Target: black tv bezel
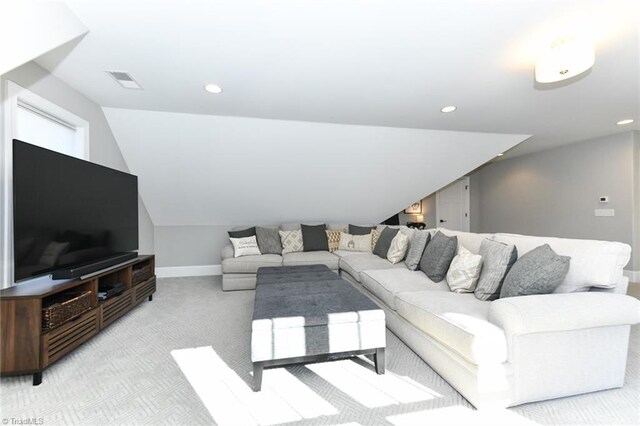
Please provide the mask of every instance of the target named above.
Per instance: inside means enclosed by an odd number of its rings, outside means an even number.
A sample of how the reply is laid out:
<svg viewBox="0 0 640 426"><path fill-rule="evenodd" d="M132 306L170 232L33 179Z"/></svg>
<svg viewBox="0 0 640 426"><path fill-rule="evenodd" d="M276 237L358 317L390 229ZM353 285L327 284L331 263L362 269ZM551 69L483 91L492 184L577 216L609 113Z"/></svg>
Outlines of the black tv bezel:
<svg viewBox="0 0 640 426"><path fill-rule="evenodd" d="M12 142L12 194L12 216L11 220L12 224L12 234L11 232L12 244L11 246L14 256L12 268L13 282L17 284L26 281L49 276L54 280L78 278L138 257L139 243L139 210L136 202L137 217L136 222L136 249L124 252L114 253L110 256L100 258L87 262L73 264L54 270L49 270L43 273L17 279L15 273L16 264L15 259L15 246L16 212L15 208L16 202L15 180L14 177L15 149L16 143L22 143L48 152L55 155L90 164L94 167L105 169L129 176L134 177L136 182L136 191L138 194L138 176L80 158L58 152L14 138Z"/></svg>

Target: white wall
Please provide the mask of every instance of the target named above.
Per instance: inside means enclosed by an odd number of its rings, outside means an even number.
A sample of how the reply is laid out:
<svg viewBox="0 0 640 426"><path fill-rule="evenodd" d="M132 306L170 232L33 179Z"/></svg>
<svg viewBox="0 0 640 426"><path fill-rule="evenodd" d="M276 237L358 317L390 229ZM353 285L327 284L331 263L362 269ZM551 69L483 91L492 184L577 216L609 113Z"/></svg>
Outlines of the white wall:
<svg viewBox="0 0 640 426"><path fill-rule="evenodd" d="M618 241L632 245L634 251L632 259L625 269L640 270L640 248L637 230L634 241L634 221L638 223L638 199L634 200L634 174L637 183L640 164L637 141L634 148L634 132L621 133L492 163L471 175L471 231L476 232L503 232L533 235ZM615 209L615 217L594 217L594 209ZM609 204L599 204L598 197L604 195L611 197Z"/></svg>
<svg viewBox="0 0 640 426"><path fill-rule="evenodd" d="M10 80L86 120L90 123L90 160L96 163L127 172L129 169L121 153L103 113L101 107L49 73L34 62L30 62L2 76L2 80ZM154 227L143 200L139 197L139 253L154 253ZM3 143L9 143L3 139Z"/></svg>

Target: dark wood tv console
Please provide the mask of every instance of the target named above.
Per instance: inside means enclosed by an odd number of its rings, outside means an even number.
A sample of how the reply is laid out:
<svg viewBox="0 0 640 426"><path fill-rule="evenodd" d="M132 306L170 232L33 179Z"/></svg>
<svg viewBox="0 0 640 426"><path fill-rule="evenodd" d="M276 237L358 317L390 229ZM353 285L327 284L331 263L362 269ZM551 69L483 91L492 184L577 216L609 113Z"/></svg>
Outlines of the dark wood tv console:
<svg viewBox="0 0 640 426"><path fill-rule="evenodd" d="M142 255L130 261L98 271L86 277L61 283L24 283L0 291L0 331L1 335L0 358L0 374L7 375L33 374L33 385L39 385L42 380L42 372L50 365L83 344L109 325L146 299L151 300L156 289L155 260L154 255ZM43 328L43 308L53 303L86 291L91 292L87 309L51 328ZM116 283L125 283L125 290L117 296L110 297L103 301L98 301L98 289L99 283L111 284Z"/></svg>

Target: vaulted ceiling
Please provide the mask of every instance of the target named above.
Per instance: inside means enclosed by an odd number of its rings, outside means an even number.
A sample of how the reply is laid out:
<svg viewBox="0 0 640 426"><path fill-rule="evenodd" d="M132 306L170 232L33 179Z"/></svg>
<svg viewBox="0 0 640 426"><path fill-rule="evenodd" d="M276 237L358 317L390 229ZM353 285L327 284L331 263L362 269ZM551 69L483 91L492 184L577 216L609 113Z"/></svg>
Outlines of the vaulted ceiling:
<svg viewBox="0 0 640 426"><path fill-rule="evenodd" d="M141 176L141 193L156 224L250 223L258 216L274 222L298 208L296 218L330 219L332 203L348 208L354 219L377 221L511 148L504 158L597 136L630 130L614 124L624 118L636 118L633 128L639 129L640 77L640 2L633 0L457 0L453 1L323 0L231 1L67 0L67 4L90 31L80 42L69 44L40 57L36 62L102 106L131 170ZM565 82L543 86L533 82L533 64L539 53L557 38L575 34L593 40L597 59L591 71ZM129 71L144 90L123 90L105 70ZM225 90L215 96L202 90L206 83L216 83ZM308 206L299 202L308 194L329 199ZM441 107L456 104L457 112L443 115Z"/></svg>

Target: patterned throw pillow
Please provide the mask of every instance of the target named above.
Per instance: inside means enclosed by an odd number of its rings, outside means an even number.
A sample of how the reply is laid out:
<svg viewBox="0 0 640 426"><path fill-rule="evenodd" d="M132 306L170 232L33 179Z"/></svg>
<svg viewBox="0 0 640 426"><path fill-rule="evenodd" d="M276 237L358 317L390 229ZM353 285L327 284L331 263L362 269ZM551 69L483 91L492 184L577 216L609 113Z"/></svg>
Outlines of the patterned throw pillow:
<svg viewBox="0 0 640 426"><path fill-rule="evenodd" d="M413 271L417 270L421 259L424 252L425 248L430 240L430 233L427 231L417 231L410 242L410 245L406 256L405 263L408 269Z"/></svg>
<svg viewBox="0 0 640 426"><path fill-rule="evenodd" d="M486 238L481 243L479 254L483 257L483 267L474 293L477 299L488 301L498 299L500 294L504 279L517 259L517 248L512 244L507 244Z"/></svg>
<svg viewBox="0 0 640 426"><path fill-rule="evenodd" d="M474 254L468 250L463 245L459 244L457 255L453 259L447 273L447 283L451 291L458 293L469 293L474 292L479 278L482 266L482 256Z"/></svg>
<svg viewBox="0 0 640 426"><path fill-rule="evenodd" d="M371 252L371 234L361 235L353 235L345 233L341 233L340 237L339 246L339 250L352 251L367 252Z"/></svg>
<svg viewBox="0 0 640 426"><path fill-rule="evenodd" d="M329 249L330 252L334 252L334 251L338 250L339 246L341 230L328 230L324 232L326 232L328 241Z"/></svg>
<svg viewBox="0 0 640 426"><path fill-rule="evenodd" d="M304 248L303 244L302 231L300 230L293 230L291 231L279 231L283 249L281 254L297 252L302 252Z"/></svg>
<svg viewBox="0 0 640 426"><path fill-rule="evenodd" d="M382 229L375 229L371 231L371 250L372 252L382 232Z"/></svg>

